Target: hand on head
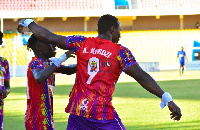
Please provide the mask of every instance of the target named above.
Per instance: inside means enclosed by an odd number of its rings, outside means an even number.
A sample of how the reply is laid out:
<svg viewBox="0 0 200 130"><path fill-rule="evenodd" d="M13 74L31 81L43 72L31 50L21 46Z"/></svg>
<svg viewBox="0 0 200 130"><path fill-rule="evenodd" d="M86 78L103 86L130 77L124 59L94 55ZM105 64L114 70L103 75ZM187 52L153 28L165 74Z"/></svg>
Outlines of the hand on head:
<svg viewBox="0 0 200 130"><path fill-rule="evenodd" d="M76 53L72 50L70 50L66 52L65 53L68 58L71 57L75 58Z"/></svg>
<svg viewBox="0 0 200 130"><path fill-rule="evenodd" d="M28 27L30 23L35 22L31 19L22 19L18 24L18 29L17 27L18 32L23 34L24 32L23 31L23 27Z"/></svg>
<svg viewBox="0 0 200 130"><path fill-rule="evenodd" d="M23 30L23 26L22 25L18 25L17 31L20 33L24 34Z"/></svg>
<svg viewBox="0 0 200 130"><path fill-rule="evenodd" d="M22 19L18 24L17 32L18 30L18 32L23 34L24 32L23 31L23 27L25 26L23 26L25 19Z"/></svg>

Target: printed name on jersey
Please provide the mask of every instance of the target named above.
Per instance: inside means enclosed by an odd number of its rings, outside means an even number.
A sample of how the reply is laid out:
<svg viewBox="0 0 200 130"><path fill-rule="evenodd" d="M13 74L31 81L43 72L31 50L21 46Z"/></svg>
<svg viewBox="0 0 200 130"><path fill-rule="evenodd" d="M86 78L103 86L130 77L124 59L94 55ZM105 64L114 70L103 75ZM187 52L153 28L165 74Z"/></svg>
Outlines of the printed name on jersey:
<svg viewBox="0 0 200 130"><path fill-rule="evenodd" d="M99 54L104 56L108 58L112 55L112 53L108 51L101 49L91 48L90 52L89 50L88 52L87 48L86 46L83 50L83 53L88 53L95 54Z"/></svg>

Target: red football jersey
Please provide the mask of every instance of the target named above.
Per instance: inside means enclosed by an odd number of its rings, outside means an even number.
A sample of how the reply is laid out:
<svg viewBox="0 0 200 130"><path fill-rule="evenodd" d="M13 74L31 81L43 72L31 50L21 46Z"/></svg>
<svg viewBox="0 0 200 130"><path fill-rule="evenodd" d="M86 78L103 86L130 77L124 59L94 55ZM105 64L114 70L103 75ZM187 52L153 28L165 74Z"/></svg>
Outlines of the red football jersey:
<svg viewBox="0 0 200 130"><path fill-rule="evenodd" d="M112 96L115 89L115 85L122 71L126 71L127 68L132 65L137 63L129 50L119 44L112 43L110 40L101 39L97 37L95 38L86 38L82 36L70 36L66 38L66 44L67 48L76 51L77 55L77 67L76 78L74 86L71 93L68 105L66 109L66 112L77 115L89 118L102 120L103 119L107 120L108 119L114 119L114 113L115 111L111 101L112 101Z"/></svg>
<svg viewBox="0 0 200 130"><path fill-rule="evenodd" d="M29 63L27 73L27 82L28 80L27 89L27 109L25 115L25 125L26 129L31 130L36 130L34 129L42 130L46 130L46 129L50 130L54 129L54 125L52 113L51 100L48 89L50 89L48 87L49 85L54 86L55 80L54 74L47 80L44 82L40 84L38 84L33 76L33 71L38 68L43 69L49 66L50 61L46 62L42 59L37 57L33 57L31 62Z"/></svg>
<svg viewBox="0 0 200 130"><path fill-rule="evenodd" d="M10 78L9 65L7 59L3 57L0 57L0 90L1 90L5 89L4 82L5 80L9 80ZM3 102L2 105L0 107L0 115L4 115L4 110L3 112L4 104Z"/></svg>

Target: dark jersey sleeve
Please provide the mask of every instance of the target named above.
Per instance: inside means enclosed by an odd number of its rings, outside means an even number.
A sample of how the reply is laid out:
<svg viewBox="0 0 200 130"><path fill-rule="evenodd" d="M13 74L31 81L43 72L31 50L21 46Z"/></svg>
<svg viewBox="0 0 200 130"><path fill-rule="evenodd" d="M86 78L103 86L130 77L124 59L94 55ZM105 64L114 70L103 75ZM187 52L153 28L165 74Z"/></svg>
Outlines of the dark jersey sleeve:
<svg viewBox="0 0 200 130"><path fill-rule="evenodd" d="M66 46L68 50L72 50L76 52L80 47L83 42L84 42L86 38L84 36L78 35L74 35L72 36L67 36L66 39Z"/></svg>

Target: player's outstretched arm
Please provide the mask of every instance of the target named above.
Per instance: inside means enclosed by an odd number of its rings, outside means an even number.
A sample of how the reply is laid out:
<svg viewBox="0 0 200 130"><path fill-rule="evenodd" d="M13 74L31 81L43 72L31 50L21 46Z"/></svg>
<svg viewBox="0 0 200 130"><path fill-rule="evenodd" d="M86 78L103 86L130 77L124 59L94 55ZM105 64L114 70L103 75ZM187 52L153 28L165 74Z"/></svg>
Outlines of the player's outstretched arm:
<svg viewBox="0 0 200 130"><path fill-rule="evenodd" d="M72 64L74 65L64 66L63 65L57 70L56 71L56 72L69 75L76 73L77 67L77 65L76 64Z"/></svg>
<svg viewBox="0 0 200 130"><path fill-rule="evenodd" d="M35 79L38 84L40 84L47 80L53 73L57 68L58 67L54 64L53 64L48 67L44 69L39 68L34 70L33 72L32 72Z"/></svg>
<svg viewBox="0 0 200 130"><path fill-rule="evenodd" d="M178 60L178 55L176 58L176 63Z"/></svg>
<svg viewBox="0 0 200 130"><path fill-rule="evenodd" d="M44 69L39 68L34 70L33 72L32 72L35 79L38 84L40 84L47 80L53 73L53 71L54 73L56 69L60 67L62 62L66 61L69 57L68 58L65 52L63 55L62 55L58 58L56 58L52 59L51 65L48 67Z"/></svg>
<svg viewBox="0 0 200 130"><path fill-rule="evenodd" d="M161 108L164 108L165 105L168 105L169 109L171 112L171 118L178 121L181 117L182 116L180 108L172 101L172 98L170 94L166 92L163 91L157 83L149 74L142 70L142 68L138 65L136 64L131 66L126 70L126 74L127 74L132 77L144 88L151 93L161 98Z"/></svg>
<svg viewBox="0 0 200 130"><path fill-rule="evenodd" d="M19 33L23 33L23 27L28 27L32 32L36 38L40 40L45 42L46 43L50 43L55 45L60 48L65 50L67 49L65 43L66 38L65 36L57 35L45 28L37 24L31 19L22 19L19 23L17 29Z"/></svg>
<svg viewBox="0 0 200 130"><path fill-rule="evenodd" d="M185 57L188 63L188 57L186 55Z"/></svg>

